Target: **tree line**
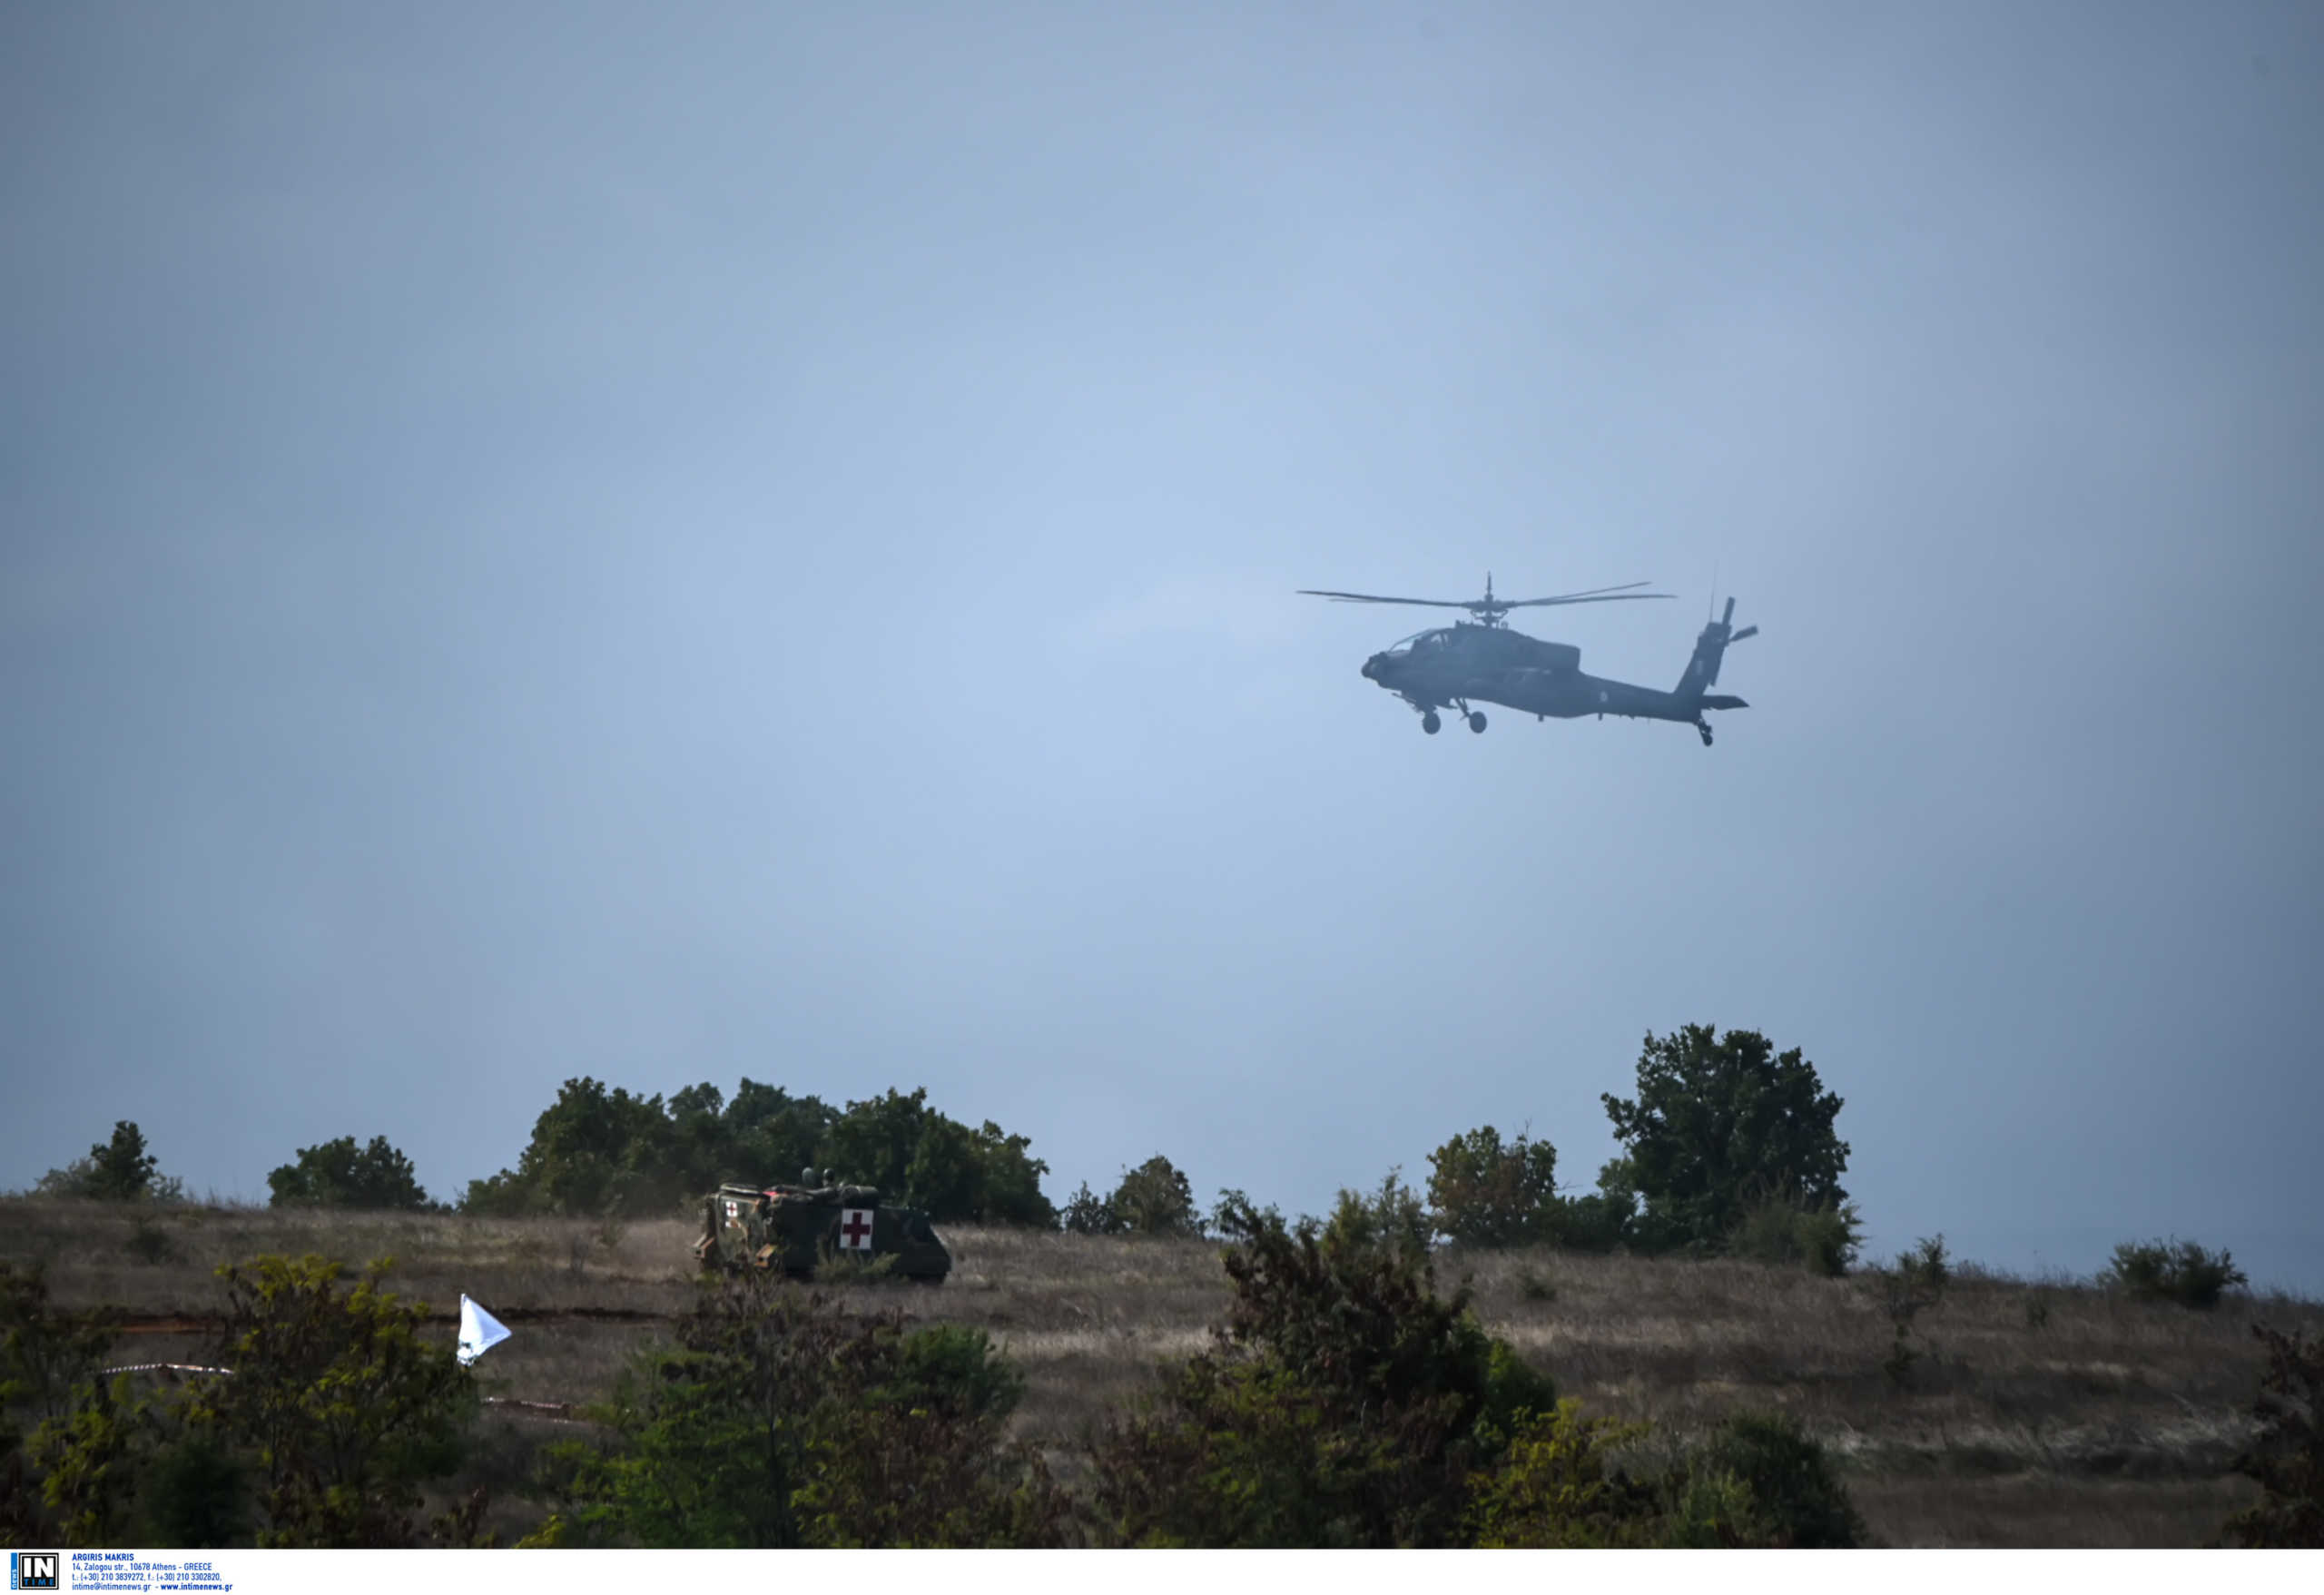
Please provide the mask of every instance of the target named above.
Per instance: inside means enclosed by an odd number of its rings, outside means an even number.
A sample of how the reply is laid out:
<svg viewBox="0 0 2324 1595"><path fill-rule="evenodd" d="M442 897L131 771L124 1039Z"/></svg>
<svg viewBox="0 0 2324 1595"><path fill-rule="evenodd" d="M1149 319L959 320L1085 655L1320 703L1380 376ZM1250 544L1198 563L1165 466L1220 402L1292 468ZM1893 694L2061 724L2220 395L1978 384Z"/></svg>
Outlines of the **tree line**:
<svg viewBox="0 0 2324 1595"><path fill-rule="evenodd" d="M380 1137L360 1146L352 1135L302 1148L267 1176L272 1206L456 1210L492 1216L642 1215L675 1209L726 1179L787 1180L801 1169L833 1169L939 1221L1027 1225L1095 1234L1195 1235L1212 1227L1182 1170L1158 1153L1100 1196L1084 1182L1060 1209L1041 1189L1049 1168L1027 1138L988 1120L974 1128L929 1105L924 1088L838 1106L744 1078L730 1098L707 1081L662 1098L583 1078L566 1080L513 1167L469 1183L455 1205L430 1201L406 1155ZM1603 1098L1625 1156L1602 1168L1596 1192L1577 1196L1558 1187L1554 1146L1521 1134L1507 1140L1491 1125L1461 1134L1433 1152L1422 1223L1441 1238L1483 1246L1552 1241L1573 1246L1657 1250L1721 1244L1753 1210L1777 1201L1804 1214L1841 1215L1847 1198L1838 1181L1849 1150L1833 1128L1840 1105L1797 1049L1779 1055L1758 1032L1692 1026L1645 1040L1633 1098ZM161 1175L136 1124L122 1121L109 1142L39 1182L41 1193L115 1199L180 1199L182 1184Z"/></svg>
<svg viewBox="0 0 2324 1595"><path fill-rule="evenodd" d="M1194 1236L1222 1234L1223 1215L1246 1197L1231 1188L1205 1212L1183 1170L1158 1152L1099 1195L1085 1181L1059 1207L1041 1189L1049 1168L1027 1138L988 1120L973 1128L929 1105L926 1090L895 1091L840 1107L744 1078L730 1098L706 1081L662 1098L583 1078L566 1080L513 1167L469 1183L456 1205L430 1201L407 1157L380 1137L360 1147L351 1135L305 1148L267 1176L273 1206L453 1211L486 1216L638 1216L675 1210L726 1179L787 1180L802 1170L833 1170L937 1221L1029 1226L1096 1236ZM1370 1192L1342 1191L1334 1220L1424 1250L1438 1243L1482 1247L1541 1245L1593 1252L1725 1254L1843 1274L1857 1260L1862 1223L1842 1181L1851 1149L1837 1130L1843 1102L1797 1047L1782 1052L1760 1031L1688 1025L1643 1039L1630 1097L1600 1097L1621 1155L1603 1165L1590 1190L1560 1184L1553 1143L1487 1125L1455 1135L1431 1153L1424 1186L1413 1188L1396 1168ZM2133 1294L2208 1307L2245 1278L2228 1255L2187 1243L2140 1242L2121 1245L2106 1277ZM39 1192L120 1200L179 1200L182 1183L161 1175L136 1124L122 1121L108 1142L39 1182Z"/></svg>

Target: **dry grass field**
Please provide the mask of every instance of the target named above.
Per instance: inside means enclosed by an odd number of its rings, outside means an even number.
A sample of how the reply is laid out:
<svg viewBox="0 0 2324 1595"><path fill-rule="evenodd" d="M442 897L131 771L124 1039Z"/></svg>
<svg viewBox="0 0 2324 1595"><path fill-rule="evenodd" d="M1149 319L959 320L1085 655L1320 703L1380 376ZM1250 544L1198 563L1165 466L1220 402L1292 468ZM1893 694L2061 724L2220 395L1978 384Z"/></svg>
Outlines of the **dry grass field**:
<svg viewBox="0 0 2324 1595"><path fill-rule="evenodd" d="M1440 1284L1471 1276L1482 1318L1593 1411L1651 1423L1666 1445L1739 1408L1794 1412L1843 1459L1856 1501L1882 1541L1896 1545L2189 1546L2205 1542L2250 1490L2231 1471L2261 1364L2250 1324L2324 1330L2324 1305L2290 1297L2232 1295L2213 1313L2124 1300L2074 1283L2032 1283L1968 1272L1913 1324L1917 1357L1901 1380L1889 1371L1895 1335L1884 1276L1868 1271L1841 1281L1751 1264L1634 1259L1521 1251L1440 1257ZM112 1305L135 1316L120 1362L186 1361L203 1346L198 1321L217 1309L216 1265L268 1252L394 1260L393 1288L436 1308L448 1334L463 1291L507 1321L517 1333L479 1366L492 1394L531 1403L582 1403L599 1396L631 1351L691 1300L691 1222L675 1218L612 1226L573 1221L299 1213L197 1206L155 1210L143 1223L119 1207L13 1199L0 1203L0 1257L45 1257L60 1306ZM941 1288L858 1285L836 1294L988 1329L1029 1377L1018 1430L1060 1452L1089 1421L1148 1387L1158 1364L1199 1347L1226 1308L1226 1285L1212 1245L951 1228L955 1272ZM541 1422L504 1412L494 1419L511 1448Z"/></svg>

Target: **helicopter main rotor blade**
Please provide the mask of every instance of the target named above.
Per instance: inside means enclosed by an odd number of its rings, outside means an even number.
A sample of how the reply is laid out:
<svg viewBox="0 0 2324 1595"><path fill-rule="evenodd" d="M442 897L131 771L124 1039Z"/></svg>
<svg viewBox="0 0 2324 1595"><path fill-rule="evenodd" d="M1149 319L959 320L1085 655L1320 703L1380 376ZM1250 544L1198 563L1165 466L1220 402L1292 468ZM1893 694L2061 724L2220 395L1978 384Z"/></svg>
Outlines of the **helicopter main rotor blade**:
<svg viewBox="0 0 2324 1595"><path fill-rule="evenodd" d="M1638 599L1669 599L1674 595L1630 592L1619 587L1526 600L1499 601L1506 608L1558 606L1587 602L1624 601ZM1643 582L1624 585L1629 588L1649 585Z"/></svg>
<svg viewBox="0 0 2324 1595"><path fill-rule="evenodd" d="M1563 598L1572 598L1604 594L1623 593L1651 585L1645 580L1600 588L1581 590L1574 594L1559 596ZM1536 603L1559 601L1553 598L1547 600L1530 600L1511 602Z"/></svg>
<svg viewBox="0 0 2324 1595"><path fill-rule="evenodd" d="M1337 601L1469 608L1477 606L1475 601L1433 600L1367 595L1321 590L1301 589L1296 592L1301 596L1320 596Z"/></svg>

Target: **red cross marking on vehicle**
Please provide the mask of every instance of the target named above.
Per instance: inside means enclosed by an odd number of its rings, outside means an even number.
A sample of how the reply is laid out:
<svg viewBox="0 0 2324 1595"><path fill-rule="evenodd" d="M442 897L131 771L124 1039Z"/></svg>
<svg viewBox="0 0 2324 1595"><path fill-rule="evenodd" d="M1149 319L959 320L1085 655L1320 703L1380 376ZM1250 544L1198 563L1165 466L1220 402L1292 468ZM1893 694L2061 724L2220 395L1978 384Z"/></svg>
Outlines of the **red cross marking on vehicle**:
<svg viewBox="0 0 2324 1595"><path fill-rule="evenodd" d="M852 1210L846 1214L842 1227L842 1233L845 1245L850 1249L865 1249L872 1226L869 1215L860 1210Z"/></svg>

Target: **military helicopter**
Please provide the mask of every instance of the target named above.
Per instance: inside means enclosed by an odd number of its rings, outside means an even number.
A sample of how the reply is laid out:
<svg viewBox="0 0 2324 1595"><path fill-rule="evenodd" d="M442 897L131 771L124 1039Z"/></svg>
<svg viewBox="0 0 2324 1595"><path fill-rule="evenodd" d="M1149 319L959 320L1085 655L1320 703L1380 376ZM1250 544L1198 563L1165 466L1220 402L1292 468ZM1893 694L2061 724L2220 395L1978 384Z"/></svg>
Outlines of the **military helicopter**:
<svg viewBox="0 0 2324 1595"><path fill-rule="evenodd" d="M1340 602L1435 606L1466 610L1474 619L1422 631L1369 657L1362 674L1398 695L1421 715L1422 730L1433 736L1441 728L1440 709L1455 707L1474 733L1482 734L1488 721L1472 701L1500 704L1544 718L1610 714L1693 724L1706 747L1714 740L1705 712L1747 707L1741 697L1712 694L1726 646L1758 634L1757 625L1733 630L1734 598L1728 597L1722 618L1706 623L1680 682L1669 692L1588 675L1581 671L1579 647L1530 637L1508 628L1506 617L1515 608L1600 602L1670 598L1672 595L1635 592L1645 581L1539 599L1502 600L1494 596L1491 572L1480 600L1435 600L1305 589L1299 592Z"/></svg>

